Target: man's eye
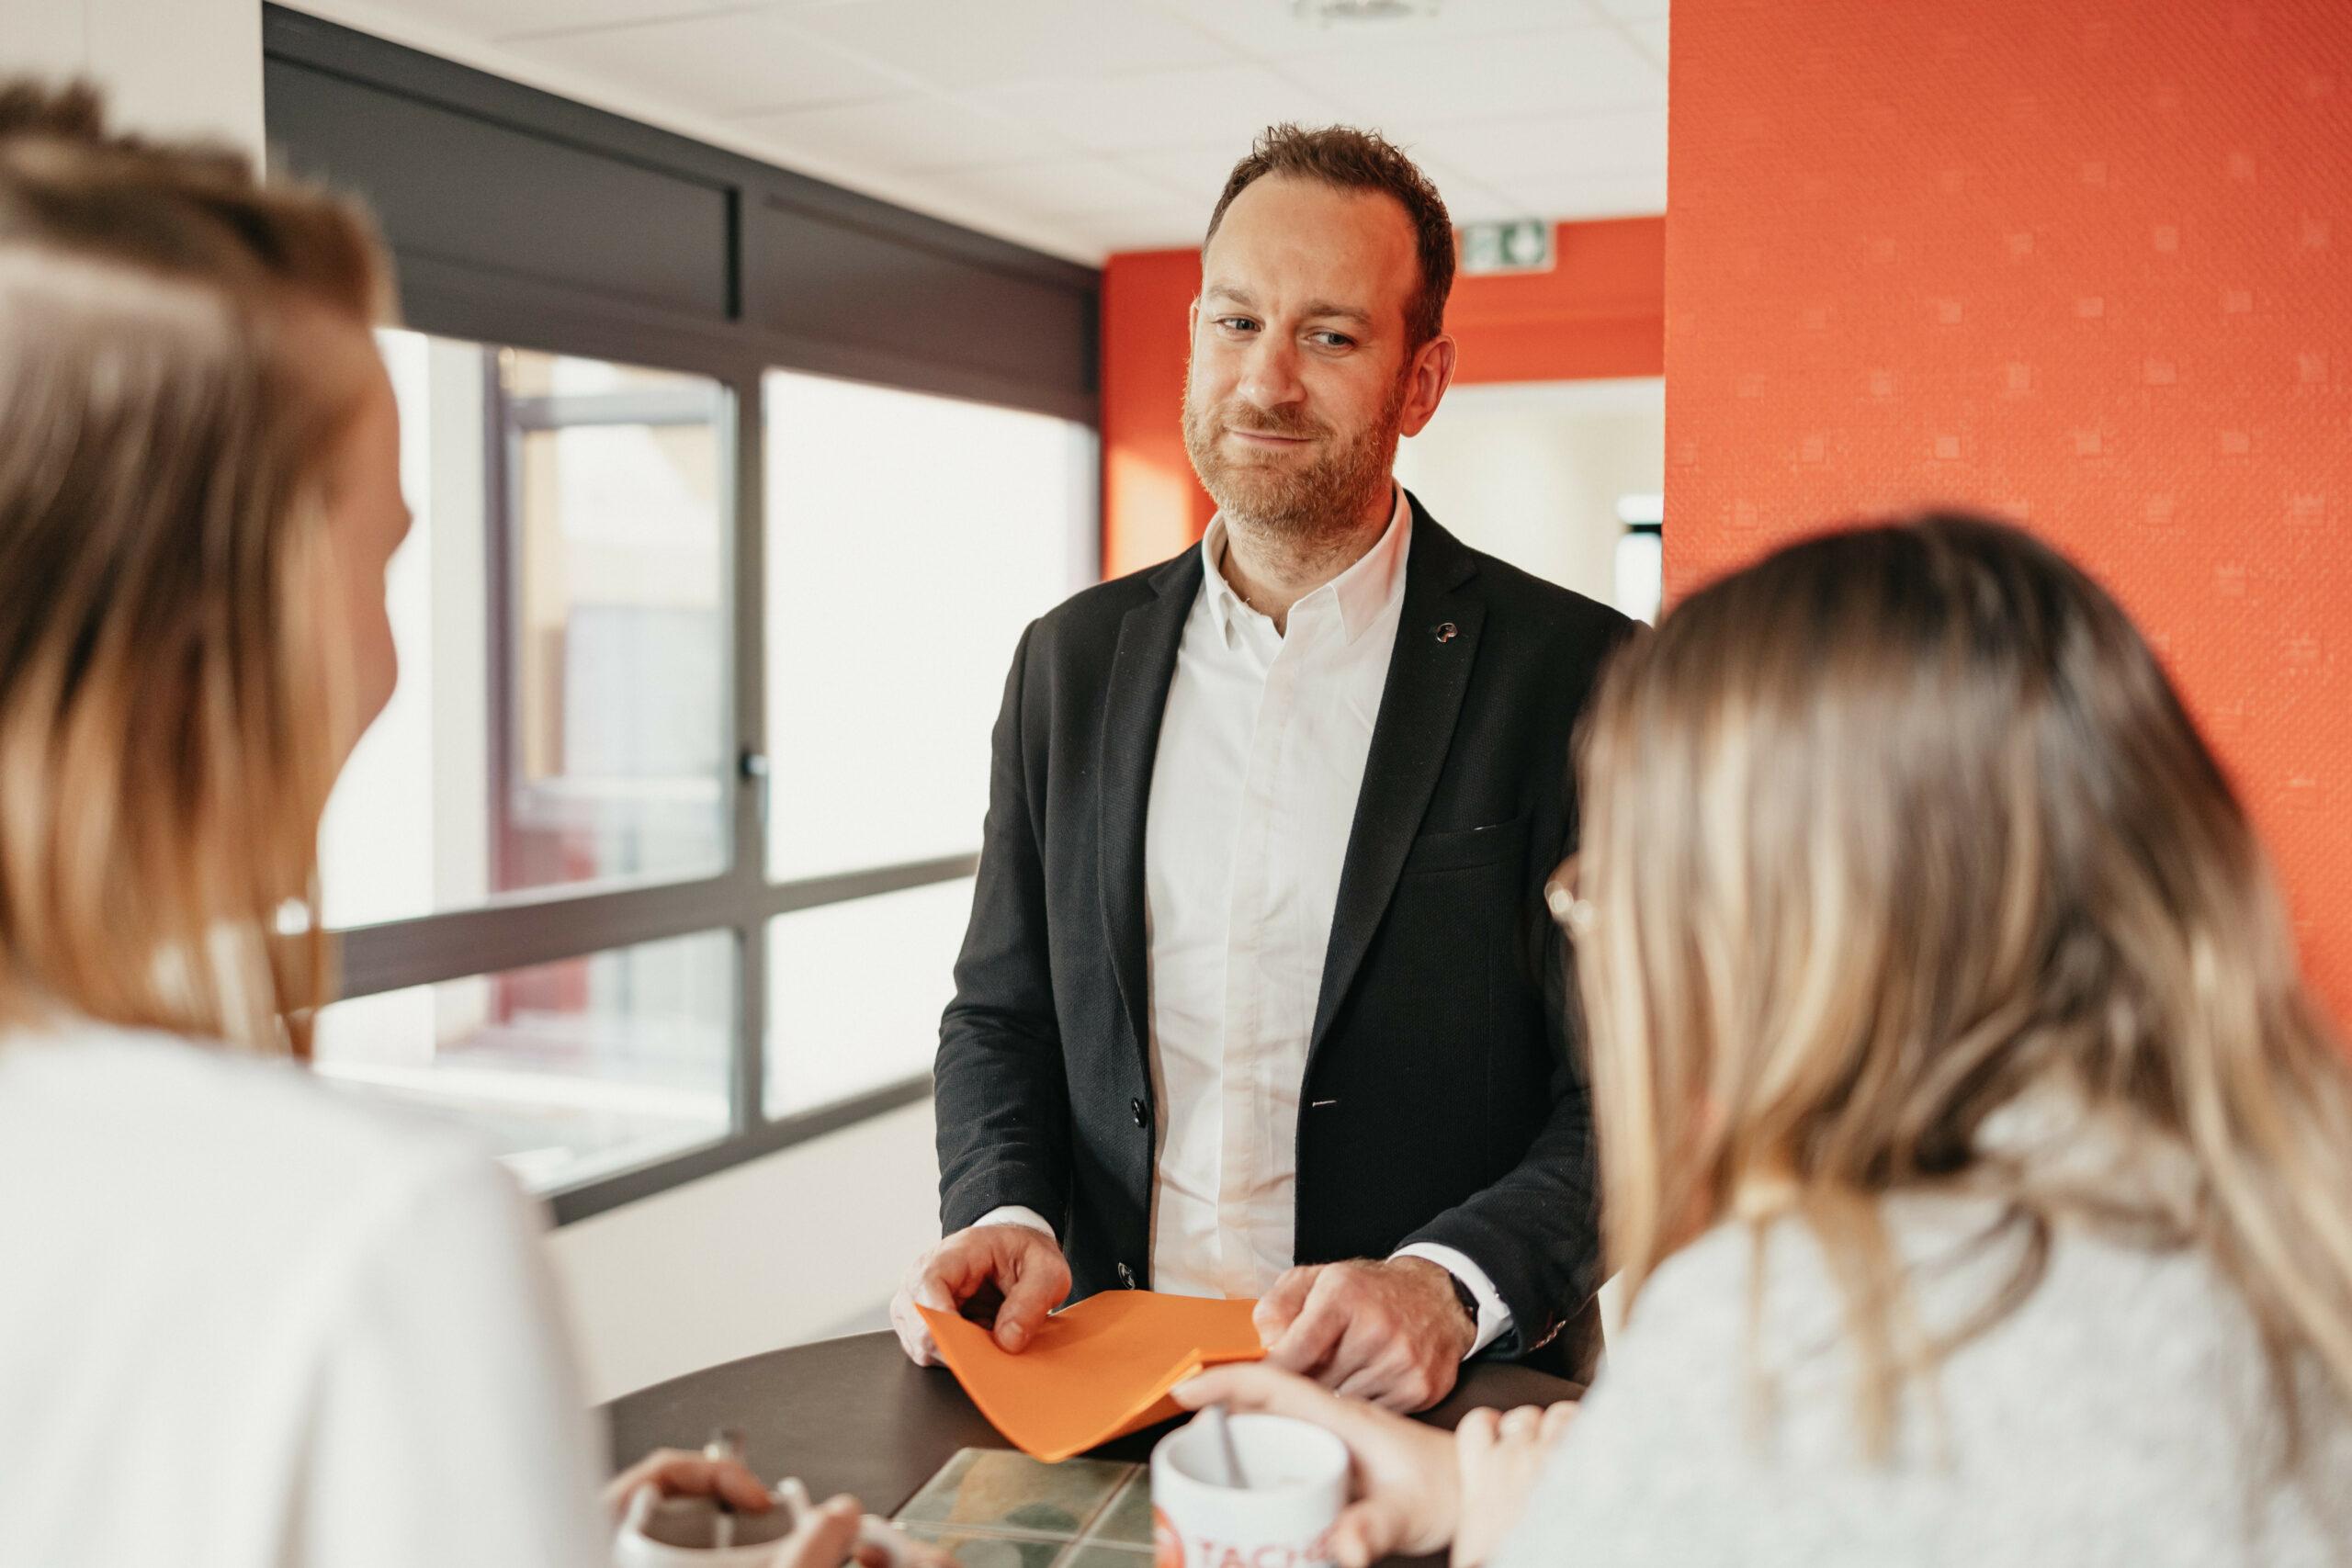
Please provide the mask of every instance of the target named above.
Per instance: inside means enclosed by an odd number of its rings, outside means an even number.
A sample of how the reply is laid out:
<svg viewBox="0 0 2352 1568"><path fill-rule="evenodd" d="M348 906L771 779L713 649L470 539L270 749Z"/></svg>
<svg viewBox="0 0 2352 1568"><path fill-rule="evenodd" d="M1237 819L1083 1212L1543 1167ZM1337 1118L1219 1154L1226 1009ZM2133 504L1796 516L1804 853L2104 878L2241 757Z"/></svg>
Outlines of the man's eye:
<svg viewBox="0 0 2352 1568"><path fill-rule="evenodd" d="M1328 331L1313 333L1314 339L1323 346L1336 348L1354 347L1354 340L1341 333Z"/></svg>
<svg viewBox="0 0 2352 1568"><path fill-rule="evenodd" d="M1217 324L1220 328L1231 331L1246 331L1254 329L1256 323L1249 318L1238 317L1227 317L1218 320Z"/></svg>

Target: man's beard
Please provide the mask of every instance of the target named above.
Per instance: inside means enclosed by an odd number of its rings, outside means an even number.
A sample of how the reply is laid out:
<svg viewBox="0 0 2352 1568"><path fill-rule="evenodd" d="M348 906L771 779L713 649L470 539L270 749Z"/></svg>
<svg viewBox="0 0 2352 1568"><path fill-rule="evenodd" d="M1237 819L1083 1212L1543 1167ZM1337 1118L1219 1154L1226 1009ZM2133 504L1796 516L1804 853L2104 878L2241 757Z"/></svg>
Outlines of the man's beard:
<svg viewBox="0 0 2352 1568"><path fill-rule="evenodd" d="M1215 408L1195 404L1188 364L1183 423L1186 449L1200 480L1227 519L1261 534L1308 545L1347 536L1386 491L1401 431L1401 414L1408 389L1407 378L1400 375L1377 419L1349 437L1327 443L1319 457L1305 467L1232 457L1219 443L1226 430L1310 439L1330 435L1329 428L1296 411L1256 409L1235 400Z"/></svg>

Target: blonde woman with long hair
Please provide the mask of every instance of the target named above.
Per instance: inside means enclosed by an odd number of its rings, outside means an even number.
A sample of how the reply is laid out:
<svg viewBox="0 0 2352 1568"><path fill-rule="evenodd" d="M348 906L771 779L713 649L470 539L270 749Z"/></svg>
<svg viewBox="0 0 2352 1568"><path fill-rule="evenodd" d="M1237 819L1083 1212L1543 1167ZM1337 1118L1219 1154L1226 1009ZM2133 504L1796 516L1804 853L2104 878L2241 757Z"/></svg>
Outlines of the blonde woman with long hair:
<svg viewBox="0 0 2352 1568"><path fill-rule="evenodd" d="M1588 1010L1610 1257L1623 1288L1625 1324L1585 1405L1476 1418L1449 1439L1257 1368L1211 1374L1182 1392L1325 1420L1354 1446L1365 1493L1338 1531L1342 1562L1453 1543L1456 1562L2194 1565L2352 1562L2352 1072L2303 987L2282 902L2247 818L2143 637L2108 593L2053 550L2007 526L1934 516L1800 542L1692 595L1607 674L1585 738L1583 852L1555 882Z"/></svg>
<svg viewBox="0 0 2352 1568"><path fill-rule="evenodd" d="M337 770L395 680L383 574L410 522L398 485L396 408L369 331L390 299L386 267L367 219L328 193L258 183L234 154L107 135L94 94L0 83L0 1563L587 1568L609 1556L587 1426L550 1298L537 1218L505 1175L459 1137L328 1092L299 1072L312 1012L331 997L324 937L287 912L314 908L317 828ZM645 1483L767 1506L741 1467L659 1453L615 1483L608 1504ZM837 1498L778 1549L779 1568L829 1568L845 1556L857 1508Z"/></svg>

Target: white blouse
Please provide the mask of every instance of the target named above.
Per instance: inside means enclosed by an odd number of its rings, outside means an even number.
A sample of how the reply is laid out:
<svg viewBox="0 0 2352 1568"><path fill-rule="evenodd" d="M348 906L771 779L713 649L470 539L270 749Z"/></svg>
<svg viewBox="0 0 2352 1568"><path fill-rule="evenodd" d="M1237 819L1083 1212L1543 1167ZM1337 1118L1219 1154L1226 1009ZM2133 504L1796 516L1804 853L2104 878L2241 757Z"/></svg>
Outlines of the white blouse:
<svg viewBox="0 0 2352 1568"><path fill-rule="evenodd" d="M608 1560L608 1533L597 1520L593 1447L542 1250L540 1220L508 1176L458 1133L336 1093L292 1065L238 1058L175 1038L86 1026L0 1039L0 1564L169 1563L211 1568L315 1564L344 1568L582 1568Z"/></svg>

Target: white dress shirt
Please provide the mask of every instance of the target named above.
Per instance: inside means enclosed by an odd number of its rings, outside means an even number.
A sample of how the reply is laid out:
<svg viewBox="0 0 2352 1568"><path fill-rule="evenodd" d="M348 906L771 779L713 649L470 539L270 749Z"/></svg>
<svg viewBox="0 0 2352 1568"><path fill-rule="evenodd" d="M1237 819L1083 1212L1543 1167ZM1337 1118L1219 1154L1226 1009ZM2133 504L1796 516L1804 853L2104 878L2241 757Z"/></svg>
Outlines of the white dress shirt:
<svg viewBox="0 0 2352 1568"><path fill-rule="evenodd" d="M1158 745L1145 829L1149 1055L1158 1121L1151 1246L1153 1288L1178 1294L1260 1297L1294 1261L1297 1127L1303 1082L1340 876L1400 616L1411 530L1411 512L1400 488L1388 527L1366 556L1290 608L1283 632L1243 601L1226 579L1227 525L1216 517L1203 538L1204 585L1184 626ZM1480 1308L1473 1354L1508 1328L1510 1317L1487 1276L1456 1248L1417 1243L1399 1251L1436 1262L1470 1287ZM1051 1228L1032 1211L1006 1207L982 1219Z"/></svg>
<svg viewBox="0 0 2352 1568"><path fill-rule="evenodd" d="M176 1038L79 1024L0 1038L0 1563L44 1568L170 1563L209 1568L576 1568L609 1562L612 1529L595 1504L599 1454L560 1323L537 1209L471 1141L439 1124L329 1089L290 1064L246 1059Z"/></svg>

